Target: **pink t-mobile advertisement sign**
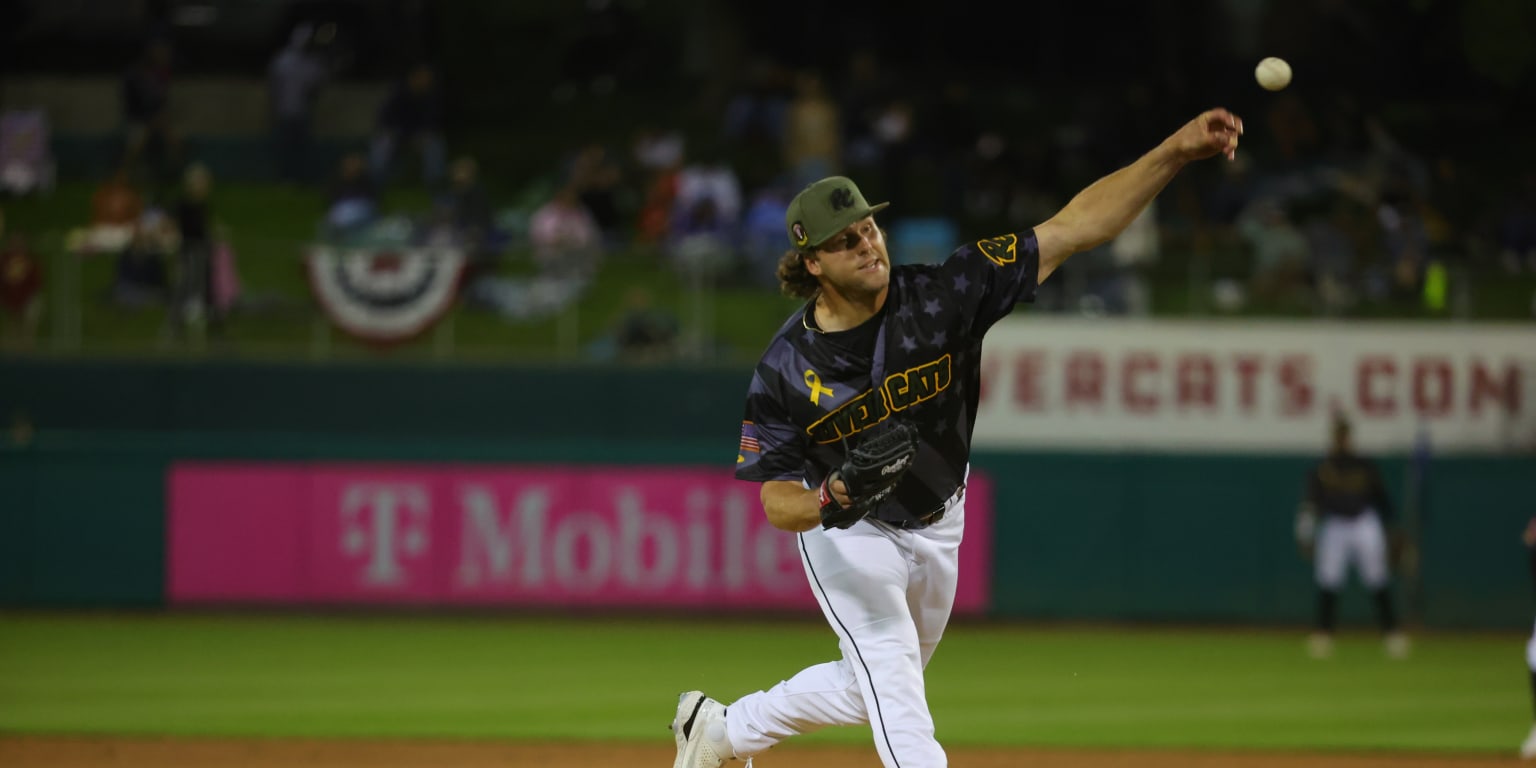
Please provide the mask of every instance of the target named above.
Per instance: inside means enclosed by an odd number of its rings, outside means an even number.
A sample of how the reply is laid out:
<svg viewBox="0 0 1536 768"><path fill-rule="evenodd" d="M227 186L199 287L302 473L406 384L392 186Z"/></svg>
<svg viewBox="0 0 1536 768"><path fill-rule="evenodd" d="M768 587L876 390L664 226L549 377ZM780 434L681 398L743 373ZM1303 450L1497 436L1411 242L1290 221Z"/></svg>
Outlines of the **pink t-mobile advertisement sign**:
<svg viewBox="0 0 1536 768"><path fill-rule="evenodd" d="M676 467L515 466L360 464L193 463L174 465L169 478L168 599L173 603L293 603L715 608L817 609L799 558L798 537L771 527L762 513L755 484L735 480L729 470ZM967 491L956 614L979 614L988 606L993 495L987 478L973 471Z"/></svg>

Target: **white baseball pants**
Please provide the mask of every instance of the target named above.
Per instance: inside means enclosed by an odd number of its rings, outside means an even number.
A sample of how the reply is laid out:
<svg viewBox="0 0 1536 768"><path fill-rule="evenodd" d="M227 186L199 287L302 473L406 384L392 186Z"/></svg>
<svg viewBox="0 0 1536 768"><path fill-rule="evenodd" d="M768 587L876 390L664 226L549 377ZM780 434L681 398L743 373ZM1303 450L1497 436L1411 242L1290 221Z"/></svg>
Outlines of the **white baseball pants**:
<svg viewBox="0 0 1536 768"><path fill-rule="evenodd" d="M945 517L925 529L903 530L868 520L845 530L815 528L798 536L804 568L826 619L838 636L842 659L807 668L770 689L749 694L729 705L727 735L738 757L748 758L789 737L836 725L871 725L878 754L885 768L940 768L948 764L945 752L935 738L935 728L926 699L924 670L941 638L950 617L956 590L964 515L963 491L950 500Z"/></svg>

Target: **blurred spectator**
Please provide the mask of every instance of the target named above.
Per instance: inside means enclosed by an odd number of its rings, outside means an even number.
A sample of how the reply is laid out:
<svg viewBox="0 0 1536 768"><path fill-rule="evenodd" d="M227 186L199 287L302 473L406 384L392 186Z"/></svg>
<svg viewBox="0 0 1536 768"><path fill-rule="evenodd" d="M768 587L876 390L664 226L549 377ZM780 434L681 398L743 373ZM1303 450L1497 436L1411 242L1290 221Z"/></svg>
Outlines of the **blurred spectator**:
<svg viewBox="0 0 1536 768"><path fill-rule="evenodd" d="M124 139L122 165L133 178L144 172L150 184L157 187L168 180L180 164L181 138L174 122L170 104L173 52L168 39L155 38L147 44L140 58L124 75L122 82L122 108Z"/></svg>
<svg viewBox="0 0 1536 768"><path fill-rule="evenodd" d="M983 134L981 111L975 101L971 84L961 77L952 77L943 82L938 103L934 110L944 118L932 122L927 137L932 146L942 185L940 195L942 205L936 212L957 222L965 215L964 199L971 182L972 157Z"/></svg>
<svg viewBox="0 0 1536 768"><path fill-rule="evenodd" d="M734 261L742 208L742 185L735 171L718 148L708 148L679 171L666 247L667 255L673 266L687 273L716 274L730 267Z"/></svg>
<svg viewBox="0 0 1536 768"><path fill-rule="evenodd" d="M812 69L803 69L795 75L793 97L789 104L783 126L783 154L785 166L797 190L819 179L840 173L842 166L841 130L838 105L832 101L820 73Z"/></svg>
<svg viewBox="0 0 1536 768"><path fill-rule="evenodd" d="M1276 173L1286 173L1306 168L1316 162L1321 156L1324 148L1322 132L1312 109L1293 88L1279 94L1271 100L1264 116L1270 142L1259 150L1264 156L1264 167Z"/></svg>
<svg viewBox="0 0 1536 768"><path fill-rule="evenodd" d="M319 90L328 77L327 67L314 48L313 28L308 24L301 24L293 30L286 45L275 54L269 65L268 80L274 146L279 172L284 180L298 184L306 184L312 180L311 159L313 148L312 128L314 108Z"/></svg>
<svg viewBox="0 0 1536 768"><path fill-rule="evenodd" d="M1497 212L1487 199L1476 177L1470 173L1466 159L1448 153L1437 157L1431 165L1432 176L1428 188L1426 204L1431 213L1426 218L1431 225L1431 238L1436 250L1462 255L1469 262L1482 262L1493 250L1492 221ZM1533 197L1532 218L1536 221L1536 197Z"/></svg>
<svg viewBox="0 0 1536 768"><path fill-rule="evenodd" d="M627 362L655 362L668 360L676 354L680 323L675 315L656 306L652 294L644 286L633 286L626 295L624 305L612 333L617 354L620 360Z"/></svg>
<svg viewBox="0 0 1536 768"><path fill-rule="evenodd" d="M174 304L171 315L173 330L181 334L189 330L199 332L208 326L218 331L222 318L214 299L214 269L215 222L211 208L212 175L205 165L193 164L185 171L181 193L175 209L178 240L174 292Z"/></svg>
<svg viewBox="0 0 1536 768"><path fill-rule="evenodd" d="M132 238L133 232L145 208L144 198L139 189L133 182L126 167L121 167L98 185L92 193L89 223L82 237L71 249L89 252L116 252L125 246Z"/></svg>
<svg viewBox="0 0 1536 768"><path fill-rule="evenodd" d="M892 91L891 76L875 48L861 47L854 50L849 57L846 70L837 81L834 90L840 113L843 153L843 161L852 175L869 176L879 166L880 148L875 126L882 108L888 101Z"/></svg>
<svg viewBox="0 0 1536 768"><path fill-rule="evenodd" d="M756 185L780 172L785 140L786 114L789 108L790 96L785 68L777 61L768 57L760 57L749 66L746 82L726 100L721 135L729 160L751 184Z"/></svg>
<svg viewBox="0 0 1536 768"><path fill-rule="evenodd" d="M1253 170L1253 161L1248 155L1239 153L1229 162L1219 164L1219 176L1206 186L1206 191L1201 202L1199 214L1202 221L1211 227L1222 228L1235 226L1239 217L1253 202L1258 194L1258 183Z"/></svg>
<svg viewBox="0 0 1536 768"><path fill-rule="evenodd" d="M494 210L488 193L481 179L476 158L466 156L456 159L451 169L449 187L439 198L433 238L459 248L466 257L466 280L490 269L505 245L506 238L497 225Z"/></svg>
<svg viewBox="0 0 1536 768"><path fill-rule="evenodd" d="M6 109L0 112L0 190L16 194L27 194L39 191L50 191L56 186L56 163L51 145L52 135L47 111L41 108L24 109Z"/></svg>
<svg viewBox="0 0 1536 768"><path fill-rule="evenodd" d="M177 249L178 233L176 223L158 208L150 208L141 215L134 228L132 239L117 253L110 300L116 306L130 308L165 305L171 297L169 266Z"/></svg>
<svg viewBox="0 0 1536 768"><path fill-rule="evenodd" d="M741 269L737 271L745 284L776 292L778 288L777 265L781 256L789 247L785 234L784 213L792 196L784 182L767 184L753 192L742 218L739 243Z"/></svg>
<svg viewBox="0 0 1536 768"><path fill-rule="evenodd" d="M631 219L633 244L645 246L656 246L664 236L670 211L672 197L675 192L675 176L682 163L686 146L682 133L676 129L665 129L650 123L641 123L632 137L630 162L635 174L633 190L637 197Z"/></svg>
<svg viewBox="0 0 1536 768"><path fill-rule="evenodd" d="M1308 300L1308 279L1311 267L1311 256L1306 238L1293 221L1285 205L1277 200L1265 199L1254 202L1238 219L1237 229L1250 248L1252 263L1249 279L1250 296L1271 308L1293 307Z"/></svg>
<svg viewBox="0 0 1536 768"><path fill-rule="evenodd" d="M380 210L380 195L377 183L369 172L367 161L361 153L351 152L341 158L336 174L330 183L327 195L327 208L321 234L328 239L346 239L364 230L378 218Z"/></svg>
<svg viewBox="0 0 1536 768"><path fill-rule="evenodd" d="M904 96L895 96L881 106L871 127L878 151L876 178L893 208L909 211L915 210L908 205L907 171L916 166L912 162L917 152L917 116L915 103Z"/></svg>
<svg viewBox="0 0 1536 768"><path fill-rule="evenodd" d="M43 268L40 260L23 236L15 233L6 236L4 214L0 210L0 312L3 312L4 339L8 346L30 348L35 341L43 310Z"/></svg>
<svg viewBox="0 0 1536 768"><path fill-rule="evenodd" d="M634 132L631 147L632 163L641 173L648 176L653 173L673 169L679 166L684 155L685 143L682 133L675 129L664 129L651 123L642 123Z"/></svg>
<svg viewBox="0 0 1536 768"><path fill-rule="evenodd" d="M1147 274L1161 258L1163 233L1160 218L1160 202L1154 198L1132 221L1120 235L1106 244L1111 258L1112 274L1109 280L1109 289L1119 298L1118 307L1120 313L1132 316L1145 316L1151 313L1151 288Z"/></svg>
<svg viewBox="0 0 1536 768"><path fill-rule="evenodd" d="M1515 192L1509 199L1498 206L1495 222L1495 245L1501 263L1508 272L1515 273L1526 270L1536 274L1536 172L1526 171L1519 177Z"/></svg>
<svg viewBox="0 0 1536 768"><path fill-rule="evenodd" d="M1336 316L1353 306L1357 299L1356 270L1358 259L1357 234L1359 205L1346 196L1328 194L1302 201L1297 207L1297 214L1310 252L1313 289L1324 313Z"/></svg>
<svg viewBox="0 0 1536 768"><path fill-rule="evenodd" d="M596 222L609 248L616 246L623 240L625 198L626 194L624 168L608 148L599 142L589 142L581 147L573 159L568 174L571 183L576 187L578 197Z"/></svg>
<svg viewBox="0 0 1536 768"><path fill-rule="evenodd" d="M1420 211L1414 200L1412 191L1404 185L1395 184L1385 190L1377 207L1377 217L1381 233L1381 241L1384 247L1385 269L1389 271L1390 295L1400 302L1416 302L1421 296L1426 269L1430 260L1428 234Z"/></svg>
<svg viewBox="0 0 1536 768"><path fill-rule="evenodd" d="M669 141L652 150L642 165L645 176L638 208L635 217L634 243L643 248L660 248L669 236L681 170L685 162L686 152L684 143L679 136L676 141Z"/></svg>
<svg viewBox="0 0 1536 768"><path fill-rule="evenodd" d="M537 207L529 216L528 235L537 272L533 275L504 276L485 271L469 277L464 292L465 299L472 306L494 312L507 320L519 322L548 317L563 311L580 298L591 281L605 253L602 234L591 214L580 201L577 187L568 181L556 189L552 197Z"/></svg>
<svg viewBox="0 0 1536 768"><path fill-rule="evenodd" d="M543 274L559 276L588 276L596 269L604 253L602 233L595 220L579 198L579 191L574 184L568 182L557 189L552 198L533 211L529 223L529 236L535 264Z"/></svg>
<svg viewBox="0 0 1536 768"><path fill-rule="evenodd" d="M585 93L604 97L614 92L624 79L642 76L635 60L636 54L644 50L644 36L638 29L638 19L628 3L617 0L588 0L583 3L574 37L559 54L561 82L556 92L558 98L568 100Z"/></svg>
<svg viewBox="0 0 1536 768"><path fill-rule="evenodd" d="M370 151L370 165L376 180L381 184L388 183L398 154L407 149L414 151L420 155L422 181L430 188L442 182L446 169L446 144L442 98L436 72L430 64L418 63L409 70L404 78L394 86L379 110Z"/></svg>

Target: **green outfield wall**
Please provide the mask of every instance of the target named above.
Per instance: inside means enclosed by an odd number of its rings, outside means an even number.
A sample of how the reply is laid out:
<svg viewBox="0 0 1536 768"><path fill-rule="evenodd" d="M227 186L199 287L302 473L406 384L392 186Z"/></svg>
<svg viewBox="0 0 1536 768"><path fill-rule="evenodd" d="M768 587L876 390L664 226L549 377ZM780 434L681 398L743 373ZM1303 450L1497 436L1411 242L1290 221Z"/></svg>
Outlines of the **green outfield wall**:
<svg viewBox="0 0 1536 768"><path fill-rule="evenodd" d="M0 361L0 408L12 428L0 445L0 604L30 607L156 607L164 601L166 474L173 462L197 459L700 465L730 461L744 376L740 370L419 368L233 364L20 362ZM1290 527L1307 456L978 452L974 465L994 478L996 510L992 614L998 617L1049 620L1177 622L1304 623L1312 611L1308 566L1295 551ZM1517 628L1531 621L1531 576L1518 534L1533 509L1530 457L1458 456L1431 459L1420 506L1406 510L1417 520L1418 568L1401 573L1401 601L1410 619L1435 628ZM1408 475L1407 457L1383 457L1389 486L1401 502ZM1366 597L1354 586L1343 604L1347 620L1367 623Z"/></svg>

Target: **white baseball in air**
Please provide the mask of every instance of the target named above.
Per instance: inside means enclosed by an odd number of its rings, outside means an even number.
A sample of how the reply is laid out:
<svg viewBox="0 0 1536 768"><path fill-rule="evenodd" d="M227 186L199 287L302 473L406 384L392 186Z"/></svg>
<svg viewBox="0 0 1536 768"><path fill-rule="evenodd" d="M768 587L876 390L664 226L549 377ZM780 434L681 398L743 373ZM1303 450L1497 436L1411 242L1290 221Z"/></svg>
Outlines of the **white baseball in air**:
<svg viewBox="0 0 1536 768"><path fill-rule="evenodd" d="M1283 59L1276 57L1266 57L1259 62L1255 71L1256 80L1265 89L1271 91L1278 91L1283 89L1289 84L1292 74L1291 66Z"/></svg>

